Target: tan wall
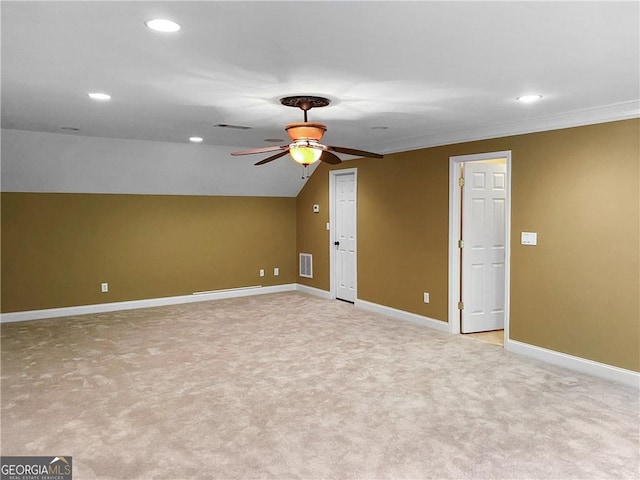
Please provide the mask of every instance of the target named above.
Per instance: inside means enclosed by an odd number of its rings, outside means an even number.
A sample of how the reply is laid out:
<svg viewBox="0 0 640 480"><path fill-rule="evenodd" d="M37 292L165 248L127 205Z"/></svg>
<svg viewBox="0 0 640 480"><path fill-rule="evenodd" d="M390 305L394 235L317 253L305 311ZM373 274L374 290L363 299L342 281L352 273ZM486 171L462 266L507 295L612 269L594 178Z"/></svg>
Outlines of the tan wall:
<svg viewBox="0 0 640 480"><path fill-rule="evenodd" d="M337 168L358 167L358 298L445 321L447 316L448 171L450 156L512 150L512 170L511 339L640 372L640 204L639 189L640 120L625 121L466 143L389 155L382 160L362 159L346 162ZM297 198L297 250L314 254L314 279L298 278L298 282L329 291L329 240L325 225L329 221L328 200L328 168L323 165L317 169ZM538 247L525 247L518 243L521 231L538 231ZM431 292L431 304L422 303L422 291ZM321 213L312 214L313 203L320 203Z"/></svg>
<svg viewBox="0 0 640 480"><path fill-rule="evenodd" d="M294 284L296 277L295 240L295 198L76 194L2 193L1 201L2 245L2 286L1 293L2 313L190 294L196 292L256 285ZM110 292L101 294L99 285L108 281ZM280 267L280 276L273 277L273 267ZM259 268L266 269L266 277L259 278Z"/></svg>

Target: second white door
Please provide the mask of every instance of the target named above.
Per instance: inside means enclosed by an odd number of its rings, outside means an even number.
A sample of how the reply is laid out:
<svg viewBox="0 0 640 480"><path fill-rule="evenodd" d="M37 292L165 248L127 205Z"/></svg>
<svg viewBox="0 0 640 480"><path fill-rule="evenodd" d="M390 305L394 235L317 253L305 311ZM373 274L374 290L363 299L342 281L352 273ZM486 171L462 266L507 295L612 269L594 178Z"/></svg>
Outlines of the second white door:
<svg viewBox="0 0 640 480"><path fill-rule="evenodd" d="M334 245L335 251L335 276L336 298L350 302L354 302L356 298L356 250L357 246L356 235L356 201L357 197L355 173L335 174L335 217L334 221L335 227Z"/></svg>
<svg viewBox="0 0 640 480"><path fill-rule="evenodd" d="M470 162L464 164L464 180L462 207L462 239L464 243L462 250L462 285L461 298L463 302L461 332L466 333L503 329L505 313L505 252L506 236L505 232L506 210L506 162L498 161Z"/></svg>

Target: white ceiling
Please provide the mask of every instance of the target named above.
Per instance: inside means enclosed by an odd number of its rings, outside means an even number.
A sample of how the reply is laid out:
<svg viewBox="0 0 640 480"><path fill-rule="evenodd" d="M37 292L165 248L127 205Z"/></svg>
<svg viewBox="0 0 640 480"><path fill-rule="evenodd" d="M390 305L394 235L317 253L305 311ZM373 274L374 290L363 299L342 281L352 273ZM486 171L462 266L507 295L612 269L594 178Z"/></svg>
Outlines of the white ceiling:
<svg viewBox="0 0 640 480"><path fill-rule="evenodd" d="M187 143L190 135L204 136L204 145L246 148L273 145L264 139L285 138L284 124L302 120L302 111L280 105L279 98L295 94L324 95L333 101L330 106L310 111L308 119L325 123L329 127L323 143L386 153L458 141L638 116L640 79L639 2L379 2L304 1L286 2L91 2L1 2L2 39L2 128L10 129L139 140ZM175 34L161 34L144 27L146 19L171 18L183 27ZM524 106L514 98L527 93L543 94L542 101ZM91 91L103 91L112 95L111 102L101 103L86 98ZM251 130L231 130L213 126L220 123L250 126ZM80 128L75 134L61 127ZM250 157L252 163L267 155Z"/></svg>

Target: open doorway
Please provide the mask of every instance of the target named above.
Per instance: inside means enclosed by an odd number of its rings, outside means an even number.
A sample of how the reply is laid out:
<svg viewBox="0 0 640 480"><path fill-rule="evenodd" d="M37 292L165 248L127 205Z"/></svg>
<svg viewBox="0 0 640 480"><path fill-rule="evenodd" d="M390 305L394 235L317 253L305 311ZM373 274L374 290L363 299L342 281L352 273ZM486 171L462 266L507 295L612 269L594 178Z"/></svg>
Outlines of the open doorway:
<svg viewBox="0 0 640 480"><path fill-rule="evenodd" d="M509 271L510 191L511 151L450 157L449 248L449 312L448 319L451 333L466 333L490 343L504 343L508 338L509 302Z"/></svg>

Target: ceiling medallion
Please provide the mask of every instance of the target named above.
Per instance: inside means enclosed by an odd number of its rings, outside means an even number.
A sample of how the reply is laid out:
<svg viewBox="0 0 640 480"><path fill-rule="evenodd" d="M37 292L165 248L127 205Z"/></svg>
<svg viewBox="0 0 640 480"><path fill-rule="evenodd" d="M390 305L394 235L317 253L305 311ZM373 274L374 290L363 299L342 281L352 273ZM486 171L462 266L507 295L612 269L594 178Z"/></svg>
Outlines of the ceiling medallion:
<svg viewBox="0 0 640 480"><path fill-rule="evenodd" d="M330 100L324 97L314 96L288 96L280 99L280 103L286 106L299 108L304 111L308 110L312 108L318 108L328 106L331 102Z"/></svg>

